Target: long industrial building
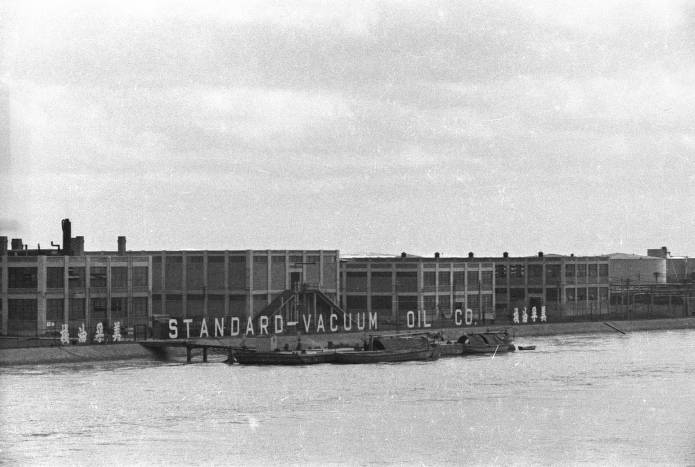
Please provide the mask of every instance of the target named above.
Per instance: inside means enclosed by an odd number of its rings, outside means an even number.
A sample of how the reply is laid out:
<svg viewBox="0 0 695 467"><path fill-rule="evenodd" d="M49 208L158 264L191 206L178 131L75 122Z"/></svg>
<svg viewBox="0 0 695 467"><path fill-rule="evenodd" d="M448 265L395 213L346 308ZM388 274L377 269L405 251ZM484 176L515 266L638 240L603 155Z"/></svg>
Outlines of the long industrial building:
<svg viewBox="0 0 695 467"><path fill-rule="evenodd" d="M107 329L118 320L125 333L143 329L149 333L158 320L174 318L199 322L204 318L249 320L285 307L299 291L313 291L310 299L293 303L296 322L301 312L332 313L336 310L346 316L372 315L380 330L407 328L417 312L419 321L439 328L456 324L512 324L521 313L530 325L542 314L549 321L690 316L695 314L695 266L688 258L672 258L666 248L649 250L645 256L618 254L587 256L539 254L529 257L513 257L504 252L498 257L445 257L435 254L428 258L403 254L386 257L341 257L337 250L127 251L125 237L118 237L117 251L85 251L83 237L72 237L70 220L63 220L63 244L50 249L30 249L19 239L0 238L0 280L1 334L7 336L53 336L67 323L73 336L78 328L93 329L99 322Z"/></svg>

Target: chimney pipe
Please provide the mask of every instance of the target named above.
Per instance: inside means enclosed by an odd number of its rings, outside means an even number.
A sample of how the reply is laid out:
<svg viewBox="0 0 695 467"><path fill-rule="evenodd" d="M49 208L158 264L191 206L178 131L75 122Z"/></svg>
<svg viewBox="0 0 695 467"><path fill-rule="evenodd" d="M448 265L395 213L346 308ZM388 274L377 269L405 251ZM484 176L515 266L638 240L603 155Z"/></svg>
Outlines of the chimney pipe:
<svg viewBox="0 0 695 467"><path fill-rule="evenodd" d="M543 258L544 255L542 251L539 251L538 253L538 257L541 258Z"/></svg>
<svg viewBox="0 0 695 467"><path fill-rule="evenodd" d="M78 256L84 256L84 236L77 236L72 239L71 244L71 255Z"/></svg>
<svg viewBox="0 0 695 467"><path fill-rule="evenodd" d="M126 237L124 236L118 236L118 254L121 255L125 255L126 253Z"/></svg>
<svg viewBox="0 0 695 467"><path fill-rule="evenodd" d="M71 224L70 220L66 218L62 220L61 224L62 224L63 237L62 244L63 249L62 254L65 256L72 256L71 233Z"/></svg>
<svg viewBox="0 0 695 467"><path fill-rule="evenodd" d="M435 259L439 259L440 258L440 254L439 252L435 252L434 257Z"/></svg>
<svg viewBox="0 0 695 467"><path fill-rule="evenodd" d="M468 255L469 258L474 258L474 254L473 252L469 252Z"/></svg>
<svg viewBox="0 0 695 467"><path fill-rule="evenodd" d="M8 244L8 237L6 236L0 236L0 256L5 255L7 254Z"/></svg>
<svg viewBox="0 0 695 467"><path fill-rule="evenodd" d="M509 257L509 253L505 251L504 253L503 251L503 258L507 258Z"/></svg>

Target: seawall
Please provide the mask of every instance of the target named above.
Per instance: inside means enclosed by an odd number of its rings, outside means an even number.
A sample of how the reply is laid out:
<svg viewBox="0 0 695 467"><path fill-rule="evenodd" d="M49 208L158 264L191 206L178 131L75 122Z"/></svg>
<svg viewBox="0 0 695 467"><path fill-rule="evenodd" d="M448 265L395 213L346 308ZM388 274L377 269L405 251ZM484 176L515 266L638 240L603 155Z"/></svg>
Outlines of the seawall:
<svg viewBox="0 0 695 467"><path fill-rule="evenodd" d="M80 345L0 349L0 366L49 364L60 363L138 359L165 360L185 361L185 348L173 348L157 351L143 347L140 343L129 342L109 345ZM447 339L456 340L461 334L507 329L516 337L526 337L571 334L594 333L613 333L618 332L601 321L591 322L503 325L435 329L431 328L410 330L414 332L427 331L440 333ZM627 333L637 331L687 329L695 329L695 316L686 318L650 320L616 321L608 321L615 327ZM361 344L366 335L378 333L373 331L368 333L343 333L303 335L299 336L303 348L318 346L328 346L329 342L335 346L342 345L352 346ZM255 338L226 337L216 340L231 346L238 346L245 344L251 347L255 346ZM296 348L298 336L283 336L278 339L280 349L286 345L292 349ZM201 361L197 355L193 361Z"/></svg>
<svg viewBox="0 0 695 467"><path fill-rule="evenodd" d="M132 342L106 345L78 345L0 349L0 366L48 364L76 362L101 361L135 359L157 359L157 354L137 343Z"/></svg>

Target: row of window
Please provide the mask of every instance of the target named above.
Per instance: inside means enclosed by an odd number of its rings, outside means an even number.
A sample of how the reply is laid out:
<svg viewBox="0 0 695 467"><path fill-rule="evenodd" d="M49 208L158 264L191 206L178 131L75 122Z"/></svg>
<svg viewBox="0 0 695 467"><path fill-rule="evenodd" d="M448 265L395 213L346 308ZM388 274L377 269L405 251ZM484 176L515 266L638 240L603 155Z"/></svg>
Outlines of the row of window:
<svg viewBox="0 0 695 467"><path fill-rule="evenodd" d="M9 267L8 272L8 289L37 289L38 285L37 275L39 270L35 267ZM63 289L64 285L65 269L61 267L46 267L46 287ZM68 267L68 283L70 289L85 288L86 284L86 267ZM90 288L107 287L107 267L94 266L89 269ZM128 283L128 267L111 267L111 288L126 288ZM132 287L148 287L148 266L137 266L132 268Z"/></svg>
<svg viewBox="0 0 695 467"><path fill-rule="evenodd" d="M487 290L491 289L493 282L493 271L454 271L452 276L451 271L423 271L422 288L418 283L418 273L414 271L406 272L374 271L368 276L366 272L347 271L346 275L345 292L367 291L368 280L373 292L389 292L395 287L396 292L416 293L421 290L425 292L432 291L442 291L454 289L462 291L466 289L466 281L468 290L474 290L480 288Z"/></svg>
<svg viewBox="0 0 695 467"><path fill-rule="evenodd" d="M495 266L495 275L497 279L512 278L524 278L527 274L529 278L543 278L543 273L544 265L540 264L512 264L508 266L503 264L499 264ZM570 281L576 279L582 279L587 277L594 278L598 277L607 278L609 273L608 268L608 264L603 263L601 264L565 264L565 278ZM545 264L545 271L546 280L560 279L561 273L562 265L558 264Z"/></svg>
<svg viewBox="0 0 695 467"><path fill-rule="evenodd" d="M153 290L180 290L184 288L191 290L206 288L216 290L237 290L251 287L256 290L285 289L291 287L288 283L288 273L293 274L303 275L301 282L317 284L321 283L327 288L335 288L337 273L337 266L335 262L328 264L324 263L323 271L321 270L320 257L316 256L315 261L309 261L314 257L307 257L307 261L302 261L300 256L295 263L290 261L289 266L301 268L296 270L288 269L283 257L273 258L269 266L267 262L267 257L254 257L254 266L250 275L244 257L231 257L229 263L226 268L224 262L208 262L207 269L202 261L190 261L193 257L187 258L187 263L185 267L181 261L171 261L174 257L167 259L166 264L162 266L161 261L153 261ZM231 261L234 258L243 261ZM225 274L227 278L225 283Z"/></svg>
<svg viewBox="0 0 695 467"><path fill-rule="evenodd" d="M479 310L481 306L485 309L492 309L493 298L491 294L485 294L481 295L468 295L464 303L459 296L455 301L450 295L428 296L423 297L423 307L418 306L418 296L402 296L394 297L390 295L373 295L371 298L371 311L386 313L390 313L395 308L401 312L413 310L417 310L421 308L429 312L447 312L455 308L461 309L470 308L474 310ZM368 302L366 296L346 296L346 312L355 312L368 311Z"/></svg>
<svg viewBox="0 0 695 467"><path fill-rule="evenodd" d="M92 320L107 320L107 300L102 298L96 298L89 300L89 306L86 299L70 298L68 308L68 320L83 320L87 318L86 314L88 309ZM148 299L144 297L136 297L131 300L132 305L128 310L128 300L124 298L111 298L111 319L115 320L128 317L148 317ZM36 321L38 317L37 299L8 299L8 321ZM65 303L64 299L46 299L46 321L59 322L64 320Z"/></svg>

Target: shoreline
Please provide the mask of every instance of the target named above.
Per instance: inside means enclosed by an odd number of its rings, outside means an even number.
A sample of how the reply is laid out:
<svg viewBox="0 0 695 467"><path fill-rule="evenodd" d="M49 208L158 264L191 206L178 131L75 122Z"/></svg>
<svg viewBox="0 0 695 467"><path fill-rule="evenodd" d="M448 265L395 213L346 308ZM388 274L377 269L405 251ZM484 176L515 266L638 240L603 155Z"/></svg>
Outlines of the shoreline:
<svg viewBox="0 0 695 467"><path fill-rule="evenodd" d="M154 361L180 361L181 354L185 355L185 351L182 347L158 351L144 346L138 341L122 343L60 346L0 348L0 367L13 366L92 362L140 359L150 359ZM685 318L619 321L570 322L537 324L495 325L459 328L427 328L427 332L441 332L446 339L454 340L466 333L484 332L489 329L508 329L515 338L541 336L593 333L612 333L619 332L604 323L608 322L625 333L640 331L688 329L695 329L695 316ZM367 333L337 333L333 334L309 334L278 337L278 346L296 347L298 336L305 347L335 345L359 345ZM212 340L232 346L239 346L245 343L250 346L255 345L255 338L225 337ZM413 329L412 332L423 332L425 329ZM394 331L381 331L387 334ZM195 362L201 361L196 358Z"/></svg>

